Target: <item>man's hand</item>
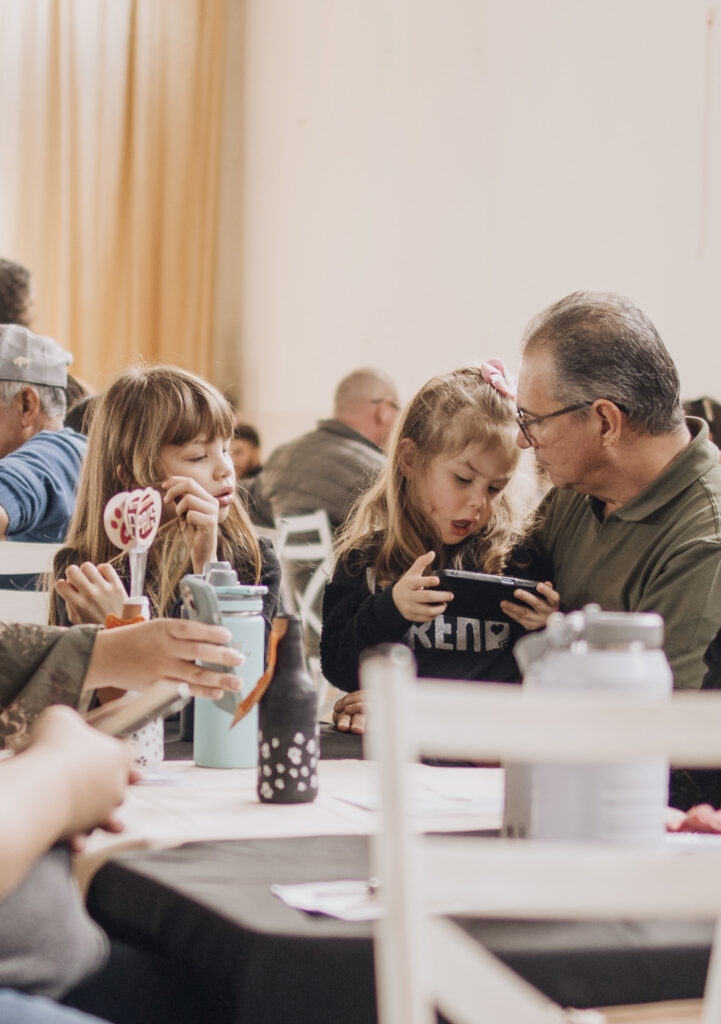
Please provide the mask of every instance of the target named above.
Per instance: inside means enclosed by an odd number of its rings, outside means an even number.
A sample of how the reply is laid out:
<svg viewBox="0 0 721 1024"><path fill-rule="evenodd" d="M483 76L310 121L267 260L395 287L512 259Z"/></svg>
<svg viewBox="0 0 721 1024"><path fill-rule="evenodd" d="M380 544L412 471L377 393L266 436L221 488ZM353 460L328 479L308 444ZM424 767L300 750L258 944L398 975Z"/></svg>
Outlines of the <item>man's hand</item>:
<svg viewBox="0 0 721 1024"><path fill-rule="evenodd" d="M530 631L544 628L551 613L559 609L560 597L549 581L539 583L535 593L520 589L514 590L514 597L525 603L521 605L508 601L501 601L501 607L505 614L519 623L526 629Z"/></svg>
<svg viewBox="0 0 721 1024"><path fill-rule="evenodd" d="M333 722L338 730L360 734L364 734L366 725L365 700L363 692L359 690L347 694L342 697L333 705Z"/></svg>
<svg viewBox="0 0 721 1024"><path fill-rule="evenodd" d="M438 614L442 614L453 597L452 592L432 590L440 584L439 576L423 576L425 570L435 558L435 552L430 551L416 559L410 568L395 584L392 589L393 602L403 617L412 622L428 622L433 620Z"/></svg>
<svg viewBox="0 0 721 1024"><path fill-rule="evenodd" d="M194 620L170 619L156 619L149 622L126 626L121 629L104 630L98 633L84 683L84 689L112 686L142 691L154 682L161 680L188 683L194 696L205 696L217 701L225 691L238 691L241 687L241 679L235 675L223 673L196 665L198 660L232 668L242 664L245 659L242 653L226 645L232 636L225 627L205 624Z"/></svg>
<svg viewBox="0 0 721 1024"><path fill-rule="evenodd" d="M104 624L108 615L113 614L122 617L123 603L128 596L116 571L110 564L104 563L97 566L90 562L85 562L81 566L73 565L68 567L65 580L58 580L55 584L55 590L65 603L69 620L72 624L87 623Z"/></svg>

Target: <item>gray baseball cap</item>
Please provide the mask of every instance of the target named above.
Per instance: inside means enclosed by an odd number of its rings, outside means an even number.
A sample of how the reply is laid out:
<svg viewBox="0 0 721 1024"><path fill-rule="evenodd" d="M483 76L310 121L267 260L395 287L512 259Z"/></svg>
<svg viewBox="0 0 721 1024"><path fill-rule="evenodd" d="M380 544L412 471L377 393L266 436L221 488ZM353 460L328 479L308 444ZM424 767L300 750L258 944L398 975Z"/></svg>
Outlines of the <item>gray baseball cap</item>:
<svg viewBox="0 0 721 1024"><path fill-rule="evenodd" d="M0 325L0 380L20 382L60 387L67 387L67 367L73 360L73 355L60 347L53 339L35 334L25 327L18 325Z"/></svg>

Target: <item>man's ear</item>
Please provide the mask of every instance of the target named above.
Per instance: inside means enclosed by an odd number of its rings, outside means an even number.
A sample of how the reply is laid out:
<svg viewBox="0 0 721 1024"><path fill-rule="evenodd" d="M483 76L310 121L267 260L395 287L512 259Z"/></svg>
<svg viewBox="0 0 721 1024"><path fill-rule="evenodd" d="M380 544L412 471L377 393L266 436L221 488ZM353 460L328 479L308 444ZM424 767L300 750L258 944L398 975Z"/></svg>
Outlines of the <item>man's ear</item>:
<svg viewBox="0 0 721 1024"><path fill-rule="evenodd" d="M597 424L600 429L600 436L602 444L608 447L616 445L620 439L624 423L624 415L616 404L606 399L598 399L593 403L591 414L597 418Z"/></svg>
<svg viewBox="0 0 721 1024"><path fill-rule="evenodd" d="M31 385L23 388L17 393L16 398L19 407L22 427L27 427L33 425L41 411L40 398L38 393Z"/></svg>
<svg viewBox="0 0 721 1024"><path fill-rule="evenodd" d="M417 447L414 441L409 438L402 438L399 443L398 448L398 458L399 466L403 475L406 479L411 480L414 474L418 464L419 455Z"/></svg>

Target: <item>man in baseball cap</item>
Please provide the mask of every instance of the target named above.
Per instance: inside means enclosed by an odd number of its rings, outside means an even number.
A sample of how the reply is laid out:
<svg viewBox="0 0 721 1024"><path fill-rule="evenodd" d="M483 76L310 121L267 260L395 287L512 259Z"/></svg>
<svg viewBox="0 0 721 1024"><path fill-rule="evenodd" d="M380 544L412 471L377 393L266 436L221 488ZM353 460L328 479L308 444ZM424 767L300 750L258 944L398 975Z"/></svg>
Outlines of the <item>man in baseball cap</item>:
<svg viewBox="0 0 721 1024"><path fill-rule="evenodd" d="M67 366L72 362L73 356L57 344L53 339L35 334L26 327L14 324L0 326L0 380L26 383L64 388L67 386Z"/></svg>
<svg viewBox="0 0 721 1024"><path fill-rule="evenodd" d="M86 447L86 439L63 425L66 406L67 367L73 356L51 339L34 333L23 325L0 325L0 540L61 542L64 538L75 501L75 494Z"/></svg>

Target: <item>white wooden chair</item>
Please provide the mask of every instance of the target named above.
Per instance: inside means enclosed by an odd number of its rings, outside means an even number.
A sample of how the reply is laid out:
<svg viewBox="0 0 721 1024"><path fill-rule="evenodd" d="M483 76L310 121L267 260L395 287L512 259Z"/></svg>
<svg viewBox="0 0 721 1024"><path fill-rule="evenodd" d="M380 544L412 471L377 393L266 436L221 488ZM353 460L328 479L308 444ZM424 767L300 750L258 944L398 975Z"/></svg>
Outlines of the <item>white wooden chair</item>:
<svg viewBox="0 0 721 1024"><path fill-rule="evenodd" d="M375 942L376 972L380 1024L435 1024L435 1007L456 1024L552 1024L577 1020L513 972L439 912L442 907L475 917L542 918L721 918L721 854L705 845L689 854L663 844L653 849L533 841L416 836L411 831L409 765L422 754L477 760L581 762L662 758L691 767L715 767L721 760L721 692L680 693L663 702L589 694L528 693L521 688L490 684L471 686L446 680L415 680L411 652L399 645L367 657L361 667L362 686L369 691L369 754L380 761L382 808L380 833L372 840L373 872L380 880L380 897L387 916L377 923ZM702 1024L721 1022L721 929L717 923L704 1000Z"/></svg>
<svg viewBox="0 0 721 1024"><path fill-rule="evenodd" d="M25 575L30 574L41 575L51 570L55 554L63 546L60 544L2 541L0 545L0 575ZM30 590L0 589L0 619L41 624L47 624L49 612L49 594L43 590Z"/></svg>
<svg viewBox="0 0 721 1024"><path fill-rule="evenodd" d="M319 695L319 717L323 717L340 694L321 674L319 658L315 652L321 631L321 622L318 606L324 586L331 574L333 565L333 536L326 510L320 510L308 514L282 518L277 521L275 547L282 569L281 593L284 607L289 611L299 614L306 629L310 630L316 641L307 652L308 668L316 683Z"/></svg>

